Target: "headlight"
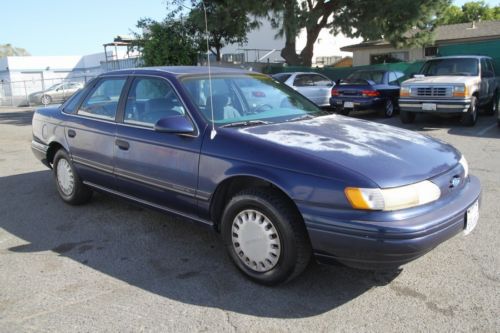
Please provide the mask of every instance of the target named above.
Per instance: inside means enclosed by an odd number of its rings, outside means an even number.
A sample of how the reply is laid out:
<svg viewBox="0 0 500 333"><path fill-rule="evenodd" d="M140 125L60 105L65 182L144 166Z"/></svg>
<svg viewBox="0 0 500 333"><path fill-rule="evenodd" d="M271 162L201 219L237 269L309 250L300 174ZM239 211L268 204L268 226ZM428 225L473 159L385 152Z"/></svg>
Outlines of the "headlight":
<svg viewBox="0 0 500 333"><path fill-rule="evenodd" d="M468 177L469 169L467 161L464 155L463 154L459 162L459 164L463 167L464 171L464 178L466 178Z"/></svg>
<svg viewBox="0 0 500 333"><path fill-rule="evenodd" d="M458 85L460 86L454 86L453 89L453 96L456 97L466 97L468 94L467 86L463 85Z"/></svg>
<svg viewBox="0 0 500 333"><path fill-rule="evenodd" d="M345 194L353 208L357 209L390 211L418 206L437 200L441 193L439 187L430 181L423 181L421 182L401 187L386 189L361 188L347 187L345 190Z"/></svg>
<svg viewBox="0 0 500 333"><path fill-rule="evenodd" d="M401 87L400 90L400 97L409 97L411 94L411 87Z"/></svg>

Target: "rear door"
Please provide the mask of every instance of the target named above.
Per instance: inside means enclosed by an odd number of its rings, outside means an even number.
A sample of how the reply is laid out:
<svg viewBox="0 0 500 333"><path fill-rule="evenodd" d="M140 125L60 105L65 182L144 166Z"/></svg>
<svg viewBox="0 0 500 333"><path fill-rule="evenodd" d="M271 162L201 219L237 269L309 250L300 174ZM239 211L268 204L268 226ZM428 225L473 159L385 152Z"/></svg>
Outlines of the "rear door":
<svg viewBox="0 0 500 333"><path fill-rule="evenodd" d="M121 101L121 94L126 82L126 77L108 77L96 81L93 87L81 104L76 112L67 123L65 131L66 137L70 147L71 155L80 176L86 181L108 188L114 188L113 163L113 157L115 144L116 126L115 118Z"/></svg>
<svg viewBox="0 0 500 333"><path fill-rule="evenodd" d="M192 212L196 205L195 197L198 178L198 164L202 139L197 131L191 135L180 135L172 133L162 133L154 131L154 125L158 120L171 116L184 116L195 125L188 113L186 108L172 85L168 80L158 77L139 77L134 78L131 84L126 101L123 116L118 126L114 148L115 160L115 174L117 178L117 186L119 191L138 199L157 204L175 211L186 212Z"/></svg>

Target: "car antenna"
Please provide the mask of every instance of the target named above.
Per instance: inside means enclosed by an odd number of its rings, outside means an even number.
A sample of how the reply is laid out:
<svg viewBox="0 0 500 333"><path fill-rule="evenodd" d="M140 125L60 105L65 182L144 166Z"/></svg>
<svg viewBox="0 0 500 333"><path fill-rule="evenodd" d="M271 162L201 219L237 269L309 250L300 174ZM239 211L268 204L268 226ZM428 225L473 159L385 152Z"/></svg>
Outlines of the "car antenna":
<svg viewBox="0 0 500 333"><path fill-rule="evenodd" d="M217 133L215 129L214 113L213 104L212 85L211 72L210 59L209 38L208 27L207 14L206 7L204 1L201 1L204 10L205 28L206 37L207 55L208 74L209 80L209 90L210 98L209 96L210 103L211 117L212 127L210 135L212 141L215 137Z"/></svg>

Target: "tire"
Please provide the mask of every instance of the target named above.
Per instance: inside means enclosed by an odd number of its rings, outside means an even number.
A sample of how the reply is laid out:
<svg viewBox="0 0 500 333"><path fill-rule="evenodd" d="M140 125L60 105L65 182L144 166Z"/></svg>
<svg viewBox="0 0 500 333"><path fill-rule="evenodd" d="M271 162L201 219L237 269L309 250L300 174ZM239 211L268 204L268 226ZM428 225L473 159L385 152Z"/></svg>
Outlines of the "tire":
<svg viewBox="0 0 500 333"><path fill-rule="evenodd" d="M404 111L400 111L400 119L403 124L409 124L414 122L416 117L416 114L412 112Z"/></svg>
<svg viewBox="0 0 500 333"><path fill-rule="evenodd" d="M500 101L498 93L498 91L496 91L492 99L487 105L484 113L489 116L494 115L498 110Z"/></svg>
<svg viewBox="0 0 500 333"><path fill-rule="evenodd" d="M312 251L306 228L300 215L294 207L284 199L280 192L268 189L249 189L239 193L231 199L225 208L222 219L221 231L224 242L231 258L240 271L255 282L266 285L274 285L289 281L299 275L306 267L310 260Z"/></svg>
<svg viewBox="0 0 500 333"><path fill-rule="evenodd" d="M59 149L56 153L54 157L53 169L54 173L56 186L60 196L64 202L73 205L80 205L89 201L92 196L92 190L85 185L84 185L76 172L67 152L63 149Z"/></svg>
<svg viewBox="0 0 500 333"><path fill-rule="evenodd" d="M392 117L395 111L395 108L394 103L389 97L385 102L383 107L379 110L379 114L384 117L388 118Z"/></svg>
<svg viewBox="0 0 500 333"><path fill-rule="evenodd" d="M52 99L51 96L47 95L42 95L41 100L40 98L40 102L44 105L48 105L52 103Z"/></svg>
<svg viewBox="0 0 500 333"><path fill-rule="evenodd" d="M471 103L468 111L461 116L461 123L466 126L473 126L476 124L478 115L478 100L476 96L472 96L471 101Z"/></svg>

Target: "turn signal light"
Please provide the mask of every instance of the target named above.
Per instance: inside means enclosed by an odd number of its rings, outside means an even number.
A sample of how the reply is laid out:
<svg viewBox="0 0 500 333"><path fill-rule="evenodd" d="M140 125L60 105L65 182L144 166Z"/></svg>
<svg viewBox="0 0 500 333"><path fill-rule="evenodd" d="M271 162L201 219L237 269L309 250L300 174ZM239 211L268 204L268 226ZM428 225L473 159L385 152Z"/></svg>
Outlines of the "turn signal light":
<svg viewBox="0 0 500 333"><path fill-rule="evenodd" d="M331 96L340 96L340 93L338 89L332 89L331 92Z"/></svg>

